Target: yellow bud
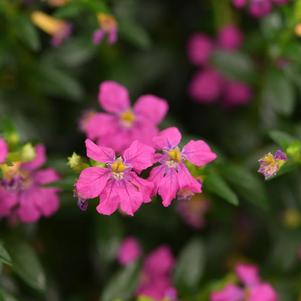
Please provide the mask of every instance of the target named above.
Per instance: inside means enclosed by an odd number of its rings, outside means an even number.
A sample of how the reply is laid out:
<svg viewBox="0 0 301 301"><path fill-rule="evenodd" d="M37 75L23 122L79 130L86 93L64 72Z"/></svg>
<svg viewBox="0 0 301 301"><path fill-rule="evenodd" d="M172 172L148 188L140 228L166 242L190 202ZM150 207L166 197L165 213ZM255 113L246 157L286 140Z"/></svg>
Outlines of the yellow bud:
<svg viewBox="0 0 301 301"><path fill-rule="evenodd" d="M29 143L28 143L24 145L21 150L21 156L20 154L21 160L22 162L26 162L31 161L35 158L36 154L34 147Z"/></svg>
<svg viewBox="0 0 301 301"><path fill-rule="evenodd" d="M88 164L84 163L82 157L75 153L75 152L66 160L68 160L67 165L73 170L77 172L79 172L83 170L84 168L88 167Z"/></svg>

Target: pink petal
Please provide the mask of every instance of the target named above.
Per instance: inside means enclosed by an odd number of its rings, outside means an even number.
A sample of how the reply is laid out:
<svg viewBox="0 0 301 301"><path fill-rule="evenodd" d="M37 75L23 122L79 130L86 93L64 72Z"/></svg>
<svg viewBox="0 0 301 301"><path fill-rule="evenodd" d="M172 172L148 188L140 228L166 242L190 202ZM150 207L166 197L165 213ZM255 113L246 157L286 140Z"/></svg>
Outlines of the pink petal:
<svg viewBox="0 0 301 301"><path fill-rule="evenodd" d="M110 215L116 211L118 209L120 201L118 193L119 192L116 186L116 181L114 180L110 180L105 188L102 192L100 196L100 202L96 208L99 214Z"/></svg>
<svg viewBox="0 0 301 301"><path fill-rule="evenodd" d="M17 215L22 222L26 223L30 223L35 222L40 218L41 214L35 203L37 197L39 197L34 189L29 189L31 190L24 191L20 193L19 198L19 207L17 210Z"/></svg>
<svg viewBox="0 0 301 301"><path fill-rule="evenodd" d="M154 143L155 148L162 150L163 149L171 149L176 147L180 142L182 137L180 131L175 127L170 127L160 132L158 136L154 137L153 141Z"/></svg>
<svg viewBox="0 0 301 301"><path fill-rule="evenodd" d="M242 289L232 284L227 284L222 290L215 292L212 293L211 296L210 300L213 301L242 301L244 296L244 293Z"/></svg>
<svg viewBox="0 0 301 301"><path fill-rule="evenodd" d="M252 286L257 284L261 281L260 280L258 272L258 267L254 265L248 264L238 264L235 269L235 271L238 277L244 284L248 286Z"/></svg>
<svg viewBox="0 0 301 301"><path fill-rule="evenodd" d="M34 182L40 184L46 184L51 183L56 181L60 178L58 174L55 170L51 168L46 168L48 169L43 169L38 171L34 173L33 178L34 178Z"/></svg>
<svg viewBox="0 0 301 301"><path fill-rule="evenodd" d="M131 172L131 181L134 186L138 188L142 195L142 199L144 203L147 203L151 201L151 196L153 195L154 187L154 183L153 183L138 176L133 172L132 174Z"/></svg>
<svg viewBox="0 0 301 301"><path fill-rule="evenodd" d="M27 163L23 163L22 166L22 168L30 170L33 170L38 168L42 166L46 161L46 151L44 145L40 144L35 147L36 157L31 161Z"/></svg>
<svg viewBox="0 0 301 301"><path fill-rule="evenodd" d="M6 159L8 152L8 148L6 143L4 139L2 138L0 138L0 163L3 163Z"/></svg>
<svg viewBox="0 0 301 301"><path fill-rule="evenodd" d="M2 217L10 215L11 211L12 208L16 205L18 200L17 197L17 193L8 191L5 189L1 187L0 188L0 217Z"/></svg>
<svg viewBox="0 0 301 301"><path fill-rule="evenodd" d="M119 113L125 111L130 108L130 104L129 97L127 89L123 86L113 81L105 81L101 84L100 84L98 97L100 105L108 112L113 113Z"/></svg>
<svg viewBox="0 0 301 301"><path fill-rule="evenodd" d="M205 165L210 162L216 159L216 155L210 148L207 143L201 140L197 140L197 141L192 140L187 144L185 145L182 152L186 159L192 163L200 167Z"/></svg>
<svg viewBox="0 0 301 301"><path fill-rule="evenodd" d="M91 167L84 169L81 173L77 182L76 183L76 190L79 197L83 199L91 199L96 197L99 196L105 187L110 176L110 172L107 169L99 167Z"/></svg>
<svg viewBox="0 0 301 301"><path fill-rule="evenodd" d="M88 138L93 139L95 139L104 135L113 134L113 132L117 130L116 129L118 126L118 121L115 116L109 115L111 114L101 113L95 113L86 123L84 127L84 131Z"/></svg>
<svg viewBox="0 0 301 301"><path fill-rule="evenodd" d="M178 179L179 189L187 189L192 192L195 193L200 193L201 191L201 183L196 180L190 173L189 171L183 163L180 163L178 166Z"/></svg>
<svg viewBox="0 0 301 301"><path fill-rule="evenodd" d="M100 29L99 29L95 31L94 32L92 38L92 40L93 44L97 45L98 44L102 41L103 38L105 33L104 30Z"/></svg>
<svg viewBox="0 0 301 301"><path fill-rule="evenodd" d="M117 42L118 36L117 32L117 28L112 28L108 34L108 41L110 45L115 44Z"/></svg>
<svg viewBox="0 0 301 301"><path fill-rule="evenodd" d="M153 183L154 183L154 190L153 194L156 194L158 190L160 184L167 171L167 167L163 165L160 165L151 169L150 175L148 179L150 181Z"/></svg>
<svg viewBox="0 0 301 301"><path fill-rule="evenodd" d="M220 47L227 50L235 50L241 47L241 46L243 42L243 35L239 28L233 25L228 25L226 26L225 26L219 31L218 36L218 41L219 47Z"/></svg>
<svg viewBox="0 0 301 301"><path fill-rule="evenodd" d="M129 237L122 241L122 242L119 248L117 258L118 256L118 261L123 265L127 265L133 262L141 255L142 251L141 252L141 247L137 239L133 237Z"/></svg>
<svg viewBox="0 0 301 301"><path fill-rule="evenodd" d="M115 153L113 150L113 149L97 145L89 139L86 139L85 144L86 144L87 154L88 157L96 161L105 163L114 161L115 157Z"/></svg>
<svg viewBox="0 0 301 301"><path fill-rule="evenodd" d="M151 166L154 162L154 157L155 149L151 147L137 141L135 141L124 151L123 155L124 161L131 166L137 171L140 172L145 169Z"/></svg>
<svg viewBox="0 0 301 301"><path fill-rule="evenodd" d="M168 207L171 203L172 200L175 199L177 191L179 190L178 179L178 177L175 169L174 168L170 168L169 170L168 168L166 175L164 176L159 184L158 191L158 193L161 197L163 201L162 203L164 207Z"/></svg>
<svg viewBox="0 0 301 301"><path fill-rule="evenodd" d="M168 109L168 105L166 101L166 100L163 99L156 96L150 95L144 95L140 97L139 97L136 103L135 104L134 109L135 113L145 119L145 121L149 122L155 125L159 124L164 118L166 114Z"/></svg>
<svg viewBox="0 0 301 301"><path fill-rule="evenodd" d="M250 296L248 300L249 301L276 301L278 300L278 296L276 292L272 286L270 284L266 283L263 283L250 289Z"/></svg>
<svg viewBox="0 0 301 301"><path fill-rule="evenodd" d="M146 144L150 146L153 146L153 138L158 135L159 130L158 129L156 126L150 123L146 123L144 119L143 123L142 121L137 122L133 127L131 133L132 131L132 139L137 140L142 143Z"/></svg>
<svg viewBox="0 0 301 301"><path fill-rule="evenodd" d="M35 194L32 194L32 201L42 214L47 217L50 216L57 211L59 207L59 203L58 190L54 188L39 188L35 190Z"/></svg>

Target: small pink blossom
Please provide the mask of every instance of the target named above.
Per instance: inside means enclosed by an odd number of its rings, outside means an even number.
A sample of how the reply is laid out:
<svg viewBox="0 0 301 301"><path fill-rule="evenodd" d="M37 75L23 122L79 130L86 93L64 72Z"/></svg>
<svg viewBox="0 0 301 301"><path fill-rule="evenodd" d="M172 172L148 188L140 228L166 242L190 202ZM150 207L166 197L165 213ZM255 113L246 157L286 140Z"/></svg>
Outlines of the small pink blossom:
<svg viewBox="0 0 301 301"><path fill-rule="evenodd" d="M164 130L156 137L154 139L155 148L161 152L157 157L158 166L152 169L149 180L153 182L155 186L154 193L158 193L161 197L163 201L163 206L169 206L179 190L187 189L195 193L201 193L201 183L198 181L191 175L184 162L187 160L191 163L199 167L201 167L216 159L216 155L204 141L200 140L196 141L192 140L184 146L182 150L178 147L181 140L181 134L177 128L172 127Z"/></svg>
<svg viewBox="0 0 301 301"><path fill-rule="evenodd" d="M121 265L127 265L135 261L141 254L141 248L139 242L133 237L128 237L128 238L124 240L119 248L118 255L118 259Z"/></svg>
<svg viewBox="0 0 301 301"><path fill-rule="evenodd" d="M57 181L59 177L57 173L52 168L41 169L41 167L46 161L45 149L43 145L36 145L36 156L32 161L25 163L20 163L16 162L11 165L3 165L2 170L3 176L0 182L0 217L7 217L13 219L18 219L22 222L27 223L31 223L37 221L42 216L50 217L59 207L58 189L44 186Z"/></svg>
<svg viewBox="0 0 301 301"><path fill-rule="evenodd" d="M246 84L239 82L230 81L226 81L224 88L225 89L224 94L224 99L223 103L227 106L236 106L245 105L249 103L251 98L251 91L250 87Z"/></svg>
<svg viewBox="0 0 301 301"><path fill-rule="evenodd" d="M110 215L120 208L122 212L132 216L139 208L142 204L150 201L151 194L153 190L153 183L143 179L138 176L141 171L151 166L154 160L154 149L135 140L123 153L121 157L116 157L114 150L106 147L94 144L91 140L87 139L86 142L87 156L91 159L106 164L102 167L95 166L87 168L82 171L76 184L76 190L77 194L80 199L91 199L99 197L100 201L97 207L97 211L101 214Z"/></svg>
<svg viewBox="0 0 301 301"><path fill-rule="evenodd" d="M92 40L94 44L99 44L103 39L107 34L109 44L113 44L117 42L118 36L117 37L118 29L117 22L116 20L113 16L108 14L101 13L97 15L98 23L99 21L100 28L93 33L93 37Z"/></svg>
<svg viewBox="0 0 301 301"><path fill-rule="evenodd" d="M188 57L192 63L198 66L200 65L201 66L208 62L209 59L214 49L214 44L212 40L205 35L201 33L196 33L191 36L188 42L187 48L188 56Z"/></svg>
<svg viewBox="0 0 301 301"><path fill-rule="evenodd" d="M205 69L195 74L191 81L189 88L189 93L192 98L197 102L202 103L211 103L216 102L218 98L221 94L223 87L223 80L220 74L216 71L212 69Z"/></svg>
<svg viewBox="0 0 301 301"><path fill-rule="evenodd" d="M271 0L250 0L249 8L250 14L254 16L255 17L263 17L267 15L271 12L272 8L272 5Z"/></svg>
<svg viewBox="0 0 301 301"><path fill-rule="evenodd" d="M164 118L168 109L167 101L153 95L144 95L139 98L133 107L131 107L127 89L123 86L113 81L105 81L100 85L99 94L99 103L107 113L97 113L88 120L85 127L85 132L89 139L97 139L99 144L112 148L117 152L121 152L125 149L135 140L148 145L152 145L152 139L158 132L158 125Z"/></svg>
<svg viewBox="0 0 301 301"><path fill-rule="evenodd" d="M260 278L258 272L258 267L254 265L242 263L236 266L235 271L238 277L241 281L243 283L246 285L251 286L257 285L260 281Z"/></svg>
<svg viewBox="0 0 301 301"><path fill-rule="evenodd" d="M243 42L243 35L239 28L233 25L228 25L224 27L219 31L217 39L219 47L230 51L239 49L241 46Z"/></svg>
<svg viewBox="0 0 301 301"><path fill-rule="evenodd" d="M5 162L6 158L8 154L8 148L6 143L4 139L2 138L0 138L0 164L4 162Z"/></svg>

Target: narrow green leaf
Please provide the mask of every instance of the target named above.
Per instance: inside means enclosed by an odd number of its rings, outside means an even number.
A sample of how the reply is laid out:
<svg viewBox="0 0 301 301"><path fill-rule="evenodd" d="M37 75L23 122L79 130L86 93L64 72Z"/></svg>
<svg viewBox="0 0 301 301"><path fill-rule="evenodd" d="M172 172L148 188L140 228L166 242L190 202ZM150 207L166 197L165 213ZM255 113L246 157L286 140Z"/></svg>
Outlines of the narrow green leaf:
<svg viewBox="0 0 301 301"><path fill-rule="evenodd" d="M286 150L290 145L296 141L297 141L297 139L290 135L284 132L276 130L272 131L270 131L269 134L270 138L284 150Z"/></svg>
<svg viewBox="0 0 301 301"><path fill-rule="evenodd" d="M236 195L224 180L220 175L216 174L209 174L205 179L203 184L204 188L211 192L212 193L217 195L233 205L238 205L239 201Z"/></svg>
<svg viewBox="0 0 301 301"><path fill-rule="evenodd" d="M175 268L174 279L177 286L188 289L196 288L203 274L204 270L205 259L204 248L201 240L197 239L193 239L185 246L181 253L179 257Z"/></svg>
<svg viewBox="0 0 301 301"><path fill-rule="evenodd" d="M134 263L127 266L116 274L110 281L104 289L100 299L102 301L111 301L119 298L124 301L128 300L132 295L136 287L138 278L138 263Z"/></svg>
<svg viewBox="0 0 301 301"><path fill-rule="evenodd" d="M39 290L44 290L46 283L45 276L39 261L34 251L28 243L15 239L7 239L4 244L7 251L10 256L13 263L12 267L15 273L25 282L34 289Z"/></svg>
<svg viewBox="0 0 301 301"><path fill-rule="evenodd" d="M11 259L7 251L4 247L1 241L0 244L0 262L11 265L12 264Z"/></svg>

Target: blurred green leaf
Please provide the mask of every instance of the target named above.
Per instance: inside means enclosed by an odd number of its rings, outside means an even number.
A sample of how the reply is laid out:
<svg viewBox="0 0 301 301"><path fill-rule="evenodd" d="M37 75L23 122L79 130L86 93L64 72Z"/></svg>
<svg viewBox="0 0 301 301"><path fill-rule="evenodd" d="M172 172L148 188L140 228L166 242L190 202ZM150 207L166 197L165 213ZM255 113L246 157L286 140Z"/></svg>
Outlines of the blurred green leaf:
<svg viewBox="0 0 301 301"><path fill-rule="evenodd" d="M242 53L238 52L234 52L220 51L221 50L214 52L213 59L213 63L218 69L222 73L230 79L239 81L252 82L256 76L254 67L253 63L250 58L246 55Z"/></svg>
<svg viewBox="0 0 301 301"><path fill-rule="evenodd" d="M82 10L82 6L76 1L70 1L68 4L61 7L56 10L54 14L55 17L64 19L65 18L73 18L80 14Z"/></svg>
<svg viewBox="0 0 301 301"><path fill-rule="evenodd" d="M121 270L110 280L108 284L104 289L100 299L100 301L111 301L119 298L124 301L129 299L132 295L136 287L138 278L138 263L134 263L127 266Z"/></svg>
<svg viewBox="0 0 301 301"><path fill-rule="evenodd" d="M2 289L0 287L0 301L17 301L17 299L16 299L11 295Z"/></svg>
<svg viewBox="0 0 301 301"><path fill-rule="evenodd" d="M1 241L0 243L0 262L11 265L11 259L8 253L4 247Z"/></svg>
<svg viewBox="0 0 301 301"><path fill-rule="evenodd" d="M269 134L270 138L284 150L285 150L293 143L297 140L297 139L290 135L284 132L276 130L272 131L270 131Z"/></svg>
<svg viewBox="0 0 301 301"><path fill-rule="evenodd" d="M239 201L236 195L224 180L220 175L216 174L209 174L205 179L203 185L203 187L212 193L217 195L228 202L233 205L238 205Z"/></svg>
<svg viewBox="0 0 301 301"><path fill-rule="evenodd" d="M46 281L44 273L39 261L34 251L29 244L20 240L14 238L10 238L5 240L5 246L7 251L10 256L13 263L12 267L16 274L25 282L34 289L39 290L44 290L46 287Z"/></svg>
<svg viewBox="0 0 301 301"><path fill-rule="evenodd" d="M291 83L284 75L279 72L270 72L267 76L265 84L263 88L262 95L263 100L268 102L273 109L277 112L286 115L290 115L295 107L295 92L293 87Z"/></svg>
<svg viewBox="0 0 301 301"><path fill-rule="evenodd" d="M221 171L227 180L235 185L235 189L246 199L262 208L266 208L268 203L267 193L266 192L265 187L263 183L258 177L258 175L255 175L244 167L237 165L226 165Z"/></svg>
<svg viewBox="0 0 301 301"><path fill-rule="evenodd" d="M189 289L196 288L204 272L205 258L205 254L203 244L200 239L193 239L186 245L180 254L175 268L174 277L175 282L177 287L187 288Z"/></svg>
<svg viewBox="0 0 301 301"><path fill-rule="evenodd" d="M17 20L17 24L16 33L19 38L28 46L32 49L34 50L38 50L40 49L40 45L39 36L37 30L31 22L29 18L24 16L20 15Z"/></svg>

